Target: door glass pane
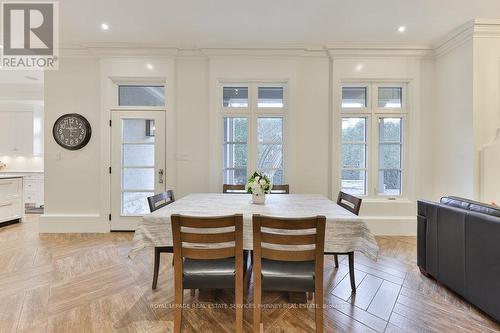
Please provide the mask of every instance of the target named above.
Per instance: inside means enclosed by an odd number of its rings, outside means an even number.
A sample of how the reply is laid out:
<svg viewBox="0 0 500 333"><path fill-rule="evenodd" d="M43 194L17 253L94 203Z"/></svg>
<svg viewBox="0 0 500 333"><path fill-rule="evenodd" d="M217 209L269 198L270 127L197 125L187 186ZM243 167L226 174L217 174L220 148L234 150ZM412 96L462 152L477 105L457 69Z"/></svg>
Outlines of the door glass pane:
<svg viewBox="0 0 500 333"><path fill-rule="evenodd" d="M258 87L258 108L283 108L283 87Z"/></svg>
<svg viewBox="0 0 500 333"><path fill-rule="evenodd" d="M342 178L341 183L342 191L346 191L344 192L355 195L366 195L366 170L342 170Z"/></svg>
<svg viewBox="0 0 500 333"><path fill-rule="evenodd" d="M149 166L154 167L155 159L155 146L152 144L123 144L123 166L126 167L136 166L145 167Z"/></svg>
<svg viewBox="0 0 500 333"><path fill-rule="evenodd" d="M248 107L248 87L223 87L223 107Z"/></svg>
<svg viewBox="0 0 500 333"><path fill-rule="evenodd" d="M123 85L119 85L119 106L165 106L165 86L141 86Z"/></svg>
<svg viewBox="0 0 500 333"><path fill-rule="evenodd" d="M123 168L123 190L154 190L154 185L155 177L154 168Z"/></svg>
<svg viewBox="0 0 500 333"><path fill-rule="evenodd" d="M122 138L124 143L154 143L155 140L154 131L152 133L149 129L154 128L154 121L147 119L124 119L122 129Z"/></svg>
<svg viewBox="0 0 500 333"><path fill-rule="evenodd" d="M122 192L122 215L136 215L140 216L149 213L149 208L147 200L147 197L154 195L154 192Z"/></svg>
<svg viewBox="0 0 500 333"><path fill-rule="evenodd" d="M378 107L383 108L402 108L402 87L378 87Z"/></svg>
<svg viewBox="0 0 500 333"><path fill-rule="evenodd" d="M143 215L149 212L147 201L147 197L153 195L155 190L155 127L154 120L150 119L122 119L122 133L121 190L121 209L122 215Z"/></svg>
<svg viewBox="0 0 500 333"><path fill-rule="evenodd" d="M367 107L367 87L342 87L342 108L362 108Z"/></svg>

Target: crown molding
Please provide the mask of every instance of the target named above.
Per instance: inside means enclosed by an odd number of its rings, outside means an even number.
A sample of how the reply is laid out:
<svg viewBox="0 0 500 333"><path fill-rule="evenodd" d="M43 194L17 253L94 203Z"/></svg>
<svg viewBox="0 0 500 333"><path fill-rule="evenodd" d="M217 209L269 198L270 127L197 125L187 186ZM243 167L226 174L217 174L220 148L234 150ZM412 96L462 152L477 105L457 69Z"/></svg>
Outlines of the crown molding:
<svg viewBox="0 0 500 333"><path fill-rule="evenodd" d="M297 43L232 45L216 44L192 45L160 45L125 43L91 43L75 45L61 45L60 52L60 58L75 57L163 57L176 58L200 58L223 57L310 57L316 58L367 57L411 57L416 58L441 56L469 41L473 38L500 38L500 19L475 19L469 21L453 30L437 42L431 45L395 44L360 43L299 44Z"/></svg>
<svg viewBox="0 0 500 333"><path fill-rule="evenodd" d="M442 56L467 42L471 42L475 38L500 38L500 19L475 19L467 22L453 30L438 42L434 44L435 54L438 57Z"/></svg>
<svg viewBox="0 0 500 333"><path fill-rule="evenodd" d="M375 44L353 43L351 44L347 43L327 44L325 47L330 57L334 58L349 57L427 57L433 55L433 50L431 46L425 45L413 45L391 44Z"/></svg>

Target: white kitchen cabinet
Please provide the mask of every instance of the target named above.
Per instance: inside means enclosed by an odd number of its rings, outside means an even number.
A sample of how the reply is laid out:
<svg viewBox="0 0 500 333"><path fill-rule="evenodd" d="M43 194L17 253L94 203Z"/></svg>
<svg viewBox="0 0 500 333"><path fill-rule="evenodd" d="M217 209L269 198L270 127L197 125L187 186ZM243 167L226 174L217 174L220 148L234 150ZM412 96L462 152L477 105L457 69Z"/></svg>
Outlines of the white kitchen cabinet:
<svg viewBox="0 0 500 333"><path fill-rule="evenodd" d="M34 137L34 129L33 112L27 111L0 111L0 155L33 155Z"/></svg>
<svg viewBox="0 0 500 333"><path fill-rule="evenodd" d="M24 199L26 207L36 207L36 208L44 206L44 174L38 174L34 173L32 174L26 174L24 177Z"/></svg>
<svg viewBox="0 0 500 333"><path fill-rule="evenodd" d="M23 178L14 176L8 178L0 177L0 224L8 222L22 219L24 214L23 195Z"/></svg>

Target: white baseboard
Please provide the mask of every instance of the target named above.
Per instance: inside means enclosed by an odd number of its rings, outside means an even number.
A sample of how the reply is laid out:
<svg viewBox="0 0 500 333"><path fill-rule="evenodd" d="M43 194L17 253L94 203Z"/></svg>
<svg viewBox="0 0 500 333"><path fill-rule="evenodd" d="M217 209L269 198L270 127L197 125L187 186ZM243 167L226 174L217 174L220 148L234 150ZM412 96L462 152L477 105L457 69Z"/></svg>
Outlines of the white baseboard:
<svg viewBox="0 0 500 333"><path fill-rule="evenodd" d="M107 216L102 216L99 214L44 214L40 216L39 229L39 233L105 233L110 231L110 225Z"/></svg>
<svg viewBox="0 0 500 333"><path fill-rule="evenodd" d="M412 216L360 216L367 224L372 233L375 235L406 236L416 236L417 232L417 221L416 217Z"/></svg>

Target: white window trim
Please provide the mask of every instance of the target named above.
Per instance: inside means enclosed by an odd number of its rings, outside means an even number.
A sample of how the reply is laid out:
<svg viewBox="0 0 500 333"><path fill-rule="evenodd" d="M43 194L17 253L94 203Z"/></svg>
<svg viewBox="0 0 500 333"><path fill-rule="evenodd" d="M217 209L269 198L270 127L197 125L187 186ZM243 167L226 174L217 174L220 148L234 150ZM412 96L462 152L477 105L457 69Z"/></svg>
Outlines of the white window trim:
<svg viewBox="0 0 500 333"><path fill-rule="evenodd" d="M218 96L217 101L218 123L222 125L220 129L223 129L225 117L244 117L248 119L247 148L247 176L252 172L257 170L257 160L259 143L257 141L257 124L258 118L282 118L283 122L282 127L283 134L282 143L283 156L282 154L283 183L286 183L286 142L286 130L288 103L288 88L286 82L273 81L273 82L252 80L247 82L237 81L219 81ZM283 87L283 108L262 107L258 108L258 87ZM223 107L223 87L248 87L248 107ZM224 181L224 158L223 154L224 136L221 132L219 144L221 148L221 154L220 159L222 162L219 172L222 182Z"/></svg>
<svg viewBox="0 0 500 333"><path fill-rule="evenodd" d="M366 166L367 170L366 178L366 195L361 196L369 200L405 200L409 195L409 139L409 127L408 118L409 103L408 92L409 82L405 81L368 81L359 82L341 82L340 87L340 114L339 127L340 138L342 138L342 118L350 118L363 117L367 118L366 126L367 138ZM378 124L379 118L386 117L402 118L403 127L402 132L402 146L401 167L402 171L401 182L401 191L400 195L390 195L380 194L378 188L379 156L379 128ZM361 87L367 87L367 108L342 108L342 87ZM378 87L402 87L402 108L378 108ZM342 140L339 140L339 171L338 175L339 183L339 188L342 189Z"/></svg>

